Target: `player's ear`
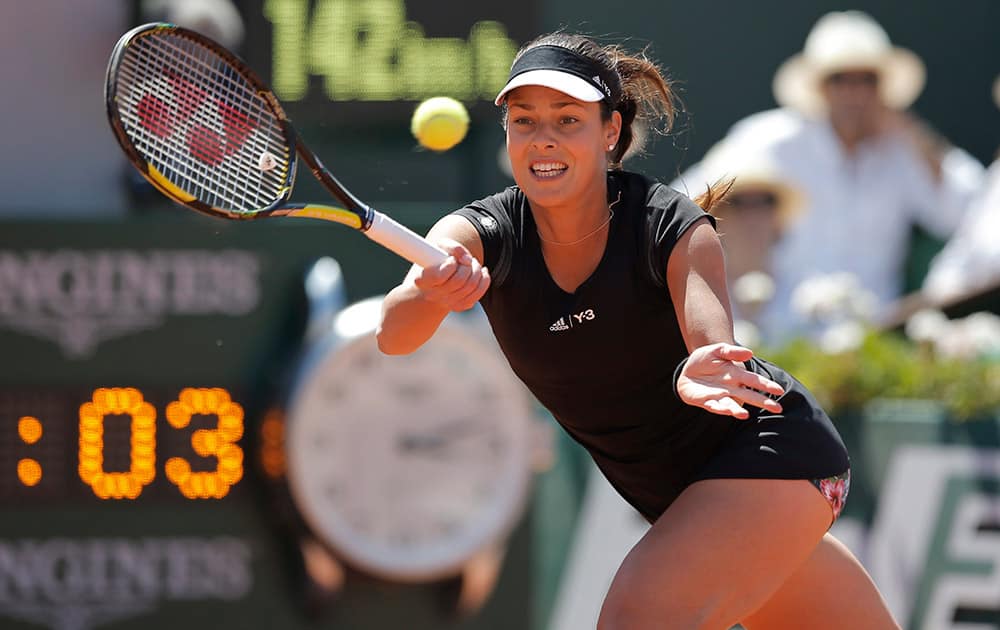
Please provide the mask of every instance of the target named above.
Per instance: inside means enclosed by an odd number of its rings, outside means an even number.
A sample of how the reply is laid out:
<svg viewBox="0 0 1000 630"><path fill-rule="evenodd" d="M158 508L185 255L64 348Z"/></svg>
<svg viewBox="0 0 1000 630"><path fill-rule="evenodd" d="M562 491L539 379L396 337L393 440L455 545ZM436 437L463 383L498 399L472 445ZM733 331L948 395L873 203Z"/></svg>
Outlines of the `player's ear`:
<svg viewBox="0 0 1000 630"><path fill-rule="evenodd" d="M612 111L610 118L604 123L605 144L610 152L617 144L620 136L622 125L622 117L619 111Z"/></svg>

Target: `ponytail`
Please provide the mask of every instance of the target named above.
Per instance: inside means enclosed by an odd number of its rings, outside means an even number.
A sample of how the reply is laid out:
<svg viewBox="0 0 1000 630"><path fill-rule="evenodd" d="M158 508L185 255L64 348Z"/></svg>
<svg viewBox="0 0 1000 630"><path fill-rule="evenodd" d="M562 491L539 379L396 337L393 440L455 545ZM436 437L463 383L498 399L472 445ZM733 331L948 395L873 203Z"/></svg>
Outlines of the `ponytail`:
<svg viewBox="0 0 1000 630"><path fill-rule="evenodd" d="M725 196L730 192L736 180L731 178L727 180L719 180L706 187L705 191L693 199L694 203L700 207L706 212L711 213L716 206L724 200Z"/></svg>
<svg viewBox="0 0 1000 630"><path fill-rule="evenodd" d="M650 133L667 134L672 126L676 112L675 97L668 81L655 63L647 57L645 51L636 55L629 55L616 45L604 47L604 52L613 60L614 66L622 80L622 99L615 109L622 115L622 127L618 142L609 157L613 168L621 168L621 164L625 159L642 153Z"/></svg>

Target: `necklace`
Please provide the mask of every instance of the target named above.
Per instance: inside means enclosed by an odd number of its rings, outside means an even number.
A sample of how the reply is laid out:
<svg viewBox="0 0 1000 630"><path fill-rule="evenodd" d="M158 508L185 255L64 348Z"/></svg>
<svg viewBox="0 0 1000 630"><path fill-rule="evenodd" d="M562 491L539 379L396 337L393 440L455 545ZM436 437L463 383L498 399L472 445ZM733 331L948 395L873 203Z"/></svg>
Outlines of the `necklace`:
<svg viewBox="0 0 1000 630"><path fill-rule="evenodd" d="M609 216L606 221L589 233L582 237L576 240L567 242L558 241L547 239L541 235L540 231L536 229L539 239L550 244L562 246L568 246L577 244L588 239L600 231L608 225L613 217L614 212L612 208L609 213Z"/></svg>
<svg viewBox="0 0 1000 630"><path fill-rule="evenodd" d="M599 232L609 225L614 215L614 211L613 206L617 204L621 198L621 193L619 190L618 198L609 205L609 216L604 222L592 231L580 238L572 241L566 242L551 240L542 236L536 226L536 232L540 240L553 245L562 246L571 246L585 241Z"/></svg>

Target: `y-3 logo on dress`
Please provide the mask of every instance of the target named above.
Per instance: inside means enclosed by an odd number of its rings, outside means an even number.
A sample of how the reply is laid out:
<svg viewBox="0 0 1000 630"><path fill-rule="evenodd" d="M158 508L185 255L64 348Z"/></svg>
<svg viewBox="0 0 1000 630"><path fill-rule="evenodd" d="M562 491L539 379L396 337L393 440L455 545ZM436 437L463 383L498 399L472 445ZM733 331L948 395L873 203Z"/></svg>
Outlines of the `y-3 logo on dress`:
<svg viewBox="0 0 1000 630"><path fill-rule="evenodd" d="M581 312L561 317L550 326L549 330L553 332L568 330L587 321L595 320L596 315L593 309L587 309Z"/></svg>

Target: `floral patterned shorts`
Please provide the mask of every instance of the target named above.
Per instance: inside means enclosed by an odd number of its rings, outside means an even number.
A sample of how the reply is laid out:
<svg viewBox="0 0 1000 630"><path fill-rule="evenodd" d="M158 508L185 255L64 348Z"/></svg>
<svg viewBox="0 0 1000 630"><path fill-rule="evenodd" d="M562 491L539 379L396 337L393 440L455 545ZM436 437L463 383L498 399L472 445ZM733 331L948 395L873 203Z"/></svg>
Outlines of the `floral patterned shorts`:
<svg viewBox="0 0 1000 630"><path fill-rule="evenodd" d="M838 518L846 502L850 487L850 469L840 475L819 479L813 479L809 481L817 488L827 501L833 512L833 521Z"/></svg>

